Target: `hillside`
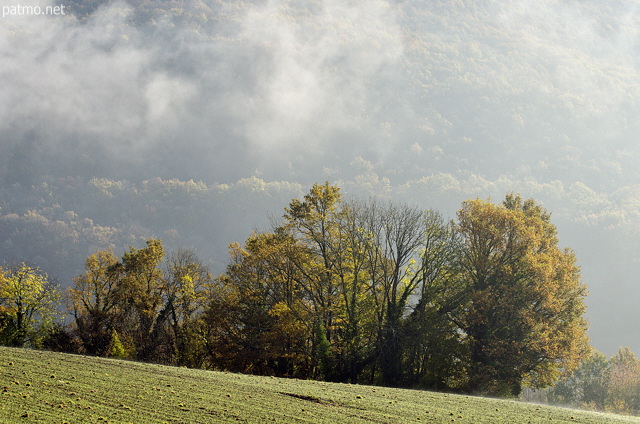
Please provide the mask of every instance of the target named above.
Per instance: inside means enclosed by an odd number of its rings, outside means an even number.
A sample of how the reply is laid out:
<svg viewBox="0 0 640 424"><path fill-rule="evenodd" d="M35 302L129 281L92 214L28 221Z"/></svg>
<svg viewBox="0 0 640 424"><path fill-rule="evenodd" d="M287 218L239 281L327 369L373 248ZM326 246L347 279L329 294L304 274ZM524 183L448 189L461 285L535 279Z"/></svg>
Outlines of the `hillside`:
<svg viewBox="0 0 640 424"><path fill-rule="evenodd" d="M443 423L570 423L599 424L640 423L640 419L636 418L581 411L510 401L419 391L262 377L163 366L99 358L0 347L0 381L2 385L0 396L0 421L7 424L18 423L212 423L235 422L258 423L272 422L285 423Z"/></svg>

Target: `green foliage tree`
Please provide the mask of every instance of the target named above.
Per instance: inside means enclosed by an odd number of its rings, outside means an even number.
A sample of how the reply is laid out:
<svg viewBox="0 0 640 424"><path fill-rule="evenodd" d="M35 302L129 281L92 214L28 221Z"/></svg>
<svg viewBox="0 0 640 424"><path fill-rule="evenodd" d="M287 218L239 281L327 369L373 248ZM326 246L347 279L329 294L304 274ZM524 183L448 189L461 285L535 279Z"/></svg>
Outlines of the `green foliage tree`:
<svg viewBox="0 0 640 424"><path fill-rule="evenodd" d="M605 410L605 404L607 400L609 389L609 380L608 375L609 361L605 355L599 352L595 351L583 359L579 367L566 375L561 379L549 390L548 399L550 403L562 405L571 405L583 408L597 410Z"/></svg>
<svg viewBox="0 0 640 424"><path fill-rule="evenodd" d="M119 337L117 330L115 328L111 330L110 338L110 342L106 352L106 356L118 359L124 359L128 357L126 350Z"/></svg>
<svg viewBox="0 0 640 424"><path fill-rule="evenodd" d="M58 307L61 296L57 284L51 281L47 275L39 269L23 263L10 264L6 269L0 268L0 342L5 345L39 347L48 332L53 326L55 319L58 315Z"/></svg>
<svg viewBox="0 0 640 424"><path fill-rule="evenodd" d="M314 349L313 356L317 362L318 371L320 376L324 376L326 378L331 378L335 373L333 359L332 348L330 343L327 338L326 331L322 322L316 322L314 329Z"/></svg>

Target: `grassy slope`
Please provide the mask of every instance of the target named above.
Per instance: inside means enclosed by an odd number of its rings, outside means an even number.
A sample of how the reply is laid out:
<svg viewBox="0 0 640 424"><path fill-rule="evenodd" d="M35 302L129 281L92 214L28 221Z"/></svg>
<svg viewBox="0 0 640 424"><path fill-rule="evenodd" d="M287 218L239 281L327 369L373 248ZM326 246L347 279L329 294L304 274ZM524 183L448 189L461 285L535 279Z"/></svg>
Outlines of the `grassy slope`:
<svg viewBox="0 0 640 424"><path fill-rule="evenodd" d="M55 353L6 348L0 348L0 423L206 423L240 422L257 423L419 423L581 423L604 424L640 422L637 418L601 414L508 401L408 390L262 377L196 370Z"/></svg>

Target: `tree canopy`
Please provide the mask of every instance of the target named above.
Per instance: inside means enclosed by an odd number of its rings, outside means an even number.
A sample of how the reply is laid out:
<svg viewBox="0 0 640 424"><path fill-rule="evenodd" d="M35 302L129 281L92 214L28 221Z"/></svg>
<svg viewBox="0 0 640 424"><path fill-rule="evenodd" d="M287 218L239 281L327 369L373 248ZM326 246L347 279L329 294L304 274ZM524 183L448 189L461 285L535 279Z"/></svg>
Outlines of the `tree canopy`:
<svg viewBox="0 0 640 424"><path fill-rule="evenodd" d="M458 213L457 230L462 238L461 264L467 292L464 311L456 320L466 337L470 352L468 390L518 394L523 381L535 386L549 386L564 371L573 369L588 350L587 325L584 319L586 288L579 280L579 272L573 252L559 248L555 228L550 222L550 215L532 200L523 201L519 196L509 195L501 206L480 200L466 201Z"/></svg>

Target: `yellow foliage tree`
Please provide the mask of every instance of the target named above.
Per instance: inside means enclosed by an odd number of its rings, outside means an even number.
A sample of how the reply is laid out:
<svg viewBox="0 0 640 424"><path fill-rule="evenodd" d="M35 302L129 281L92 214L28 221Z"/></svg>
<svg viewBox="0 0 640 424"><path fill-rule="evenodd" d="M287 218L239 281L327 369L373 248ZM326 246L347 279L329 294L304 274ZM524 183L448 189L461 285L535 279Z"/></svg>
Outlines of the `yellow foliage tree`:
<svg viewBox="0 0 640 424"><path fill-rule="evenodd" d="M120 298L118 294L118 286L121 278L121 274L117 259L111 250L102 250L96 252L88 257L85 262L85 273L79 275L74 278L74 286L69 289L70 304L79 336L87 353L92 354L104 354L112 337L112 330L121 319L122 308L120 304Z"/></svg>
<svg viewBox="0 0 640 424"><path fill-rule="evenodd" d="M587 325L584 319L586 289L580 280L579 270L573 252L558 247L555 227L550 223L550 215L532 200L523 201L519 196L509 195L501 206L480 200L465 201L458 214L457 227L464 245L462 252L463 277L467 286L466 306L457 320L466 336L469 352L468 362L469 370L468 391L504 395L518 395L524 383L537 387L544 387L553 383L561 373L572 370L588 352Z"/></svg>
<svg viewBox="0 0 640 424"><path fill-rule="evenodd" d="M3 318L6 322L4 328L0 328L0 343L12 345L38 347L47 331L52 325L58 313L57 309L60 298L60 293L56 284L50 281L46 273L35 267L30 266L24 263L16 263L5 269L0 268L0 303Z"/></svg>

